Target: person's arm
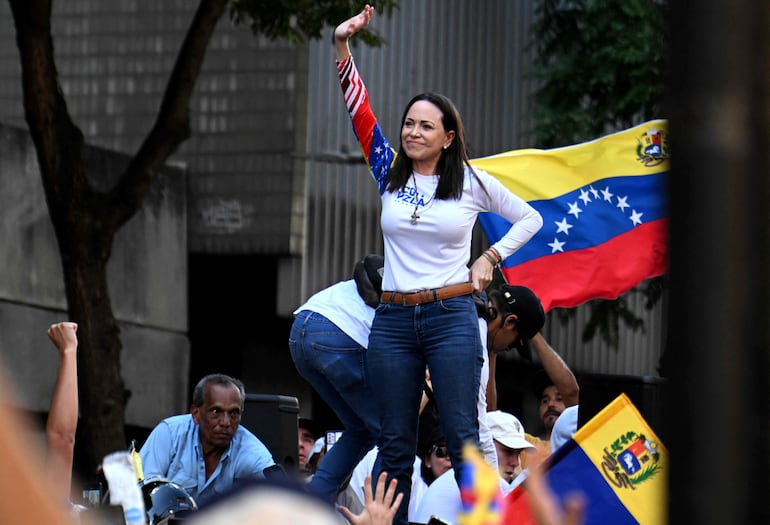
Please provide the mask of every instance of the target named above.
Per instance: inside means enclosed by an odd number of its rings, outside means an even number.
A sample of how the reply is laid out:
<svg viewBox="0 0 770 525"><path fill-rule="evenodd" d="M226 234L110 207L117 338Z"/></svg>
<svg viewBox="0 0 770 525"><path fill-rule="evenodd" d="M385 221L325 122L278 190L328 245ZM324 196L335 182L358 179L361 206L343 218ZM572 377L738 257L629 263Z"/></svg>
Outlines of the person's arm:
<svg viewBox="0 0 770 525"><path fill-rule="evenodd" d="M78 417L77 352L78 343L76 335L77 324L69 321L50 325L47 334L59 352L59 362L56 380L46 425L47 460L46 464L47 476L57 493L55 497L57 501L66 500L70 495L72 469L75 439Z"/></svg>
<svg viewBox="0 0 770 525"><path fill-rule="evenodd" d="M484 183L486 190L488 210L494 212L507 220L512 226L499 240L490 245L490 249L499 256L501 262L525 245L543 226L543 216L525 200L508 189L502 182L485 171L477 170L477 175Z"/></svg>
<svg viewBox="0 0 770 525"><path fill-rule="evenodd" d="M579 387L576 379L573 373L559 355L547 342L544 338L541 333L537 333L530 341L531 346L535 351L546 373L559 392L566 407L577 405L579 401Z"/></svg>
<svg viewBox="0 0 770 525"><path fill-rule="evenodd" d="M367 5L362 12L339 25L335 30L335 46L337 53L337 68L338 78L343 95L345 105L351 119L354 133L373 177L377 183L380 195L384 194L388 181L388 173L396 154L382 132L369 102L369 94L350 53L348 41L351 36L369 24L373 14L373 8Z"/></svg>
<svg viewBox="0 0 770 525"><path fill-rule="evenodd" d="M470 276L476 290L486 289L492 281L494 269L508 257L525 245L542 227L543 223L542 215L527 202L512 192L497 179L486 172L481 170L476 170L476 175L486 191L478 193L483 200L482 206L506 219L511 225L509 230L476 259L470 268Z"/></svg>
<svg viewBox="0 0 770 525"><path fill-rule="evenodd" d="M483 345L484 361L482 367L477 404L478 426L478 431L480 451L487 463L495 469L497 469L498 461L496 448L487 420L487 414L490 410L488 396L493 370L490 366L490 352L487 351L487 340L488 326L486 320L480 317L478 321Z"/></svg>

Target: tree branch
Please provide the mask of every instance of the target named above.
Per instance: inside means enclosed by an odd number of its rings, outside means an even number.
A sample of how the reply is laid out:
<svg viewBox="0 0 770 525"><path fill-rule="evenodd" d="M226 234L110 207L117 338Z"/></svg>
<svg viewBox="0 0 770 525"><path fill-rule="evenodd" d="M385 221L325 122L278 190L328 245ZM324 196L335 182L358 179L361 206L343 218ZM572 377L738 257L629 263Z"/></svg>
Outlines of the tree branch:
<svg viewBox="0 0 770 525"><path fill-rule="evenodd" d="M92 196L82 168L82 150L84 142L82 133L71 119L59 84L50 29L51 0L9 0L16 27L17 46L20 52L25 115L29 130L36 147L37 156L49 209L55 219L54 225L75 199L86 199Z"/></svg>
<svg viewBox="0 0 770 525"><path fill-rule="evenodd" d="M112 219L116 228L126 222L135 212L141 204L157 171L186 139L190 136L190 101L205 57L205 53L217 24L225 11L228 0L201 0L179 53L169 80L157 118L151 130L109 196L108 207L112 212Z"/></svg>

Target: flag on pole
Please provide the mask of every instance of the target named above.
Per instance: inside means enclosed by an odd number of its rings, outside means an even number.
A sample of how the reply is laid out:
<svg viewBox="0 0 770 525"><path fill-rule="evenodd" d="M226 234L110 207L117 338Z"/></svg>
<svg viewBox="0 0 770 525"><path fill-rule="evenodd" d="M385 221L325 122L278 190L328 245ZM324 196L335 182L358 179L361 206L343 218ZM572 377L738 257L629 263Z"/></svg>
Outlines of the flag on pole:
<svg viewBox="0 0 770 525"><path fill-rule="evenodd" d="M624 524L663 525L667 522L667 501L668 453L663 444L625 394L622 394L576 432L572 438L550 456L544 465L547 469L547 484L562 504L569 494L580 493L586 501L583 525ZM506 512L502 524L525 523L531 518L531 511L523 494L526 489L526 482L506 496Z"/></svg>
<svg viewBox="0 0 770 525"><path fill-rule="evenodd" d="M614 299L647 278L664 274L667 270L666 176L669 169L669 148L667 138L667 120L654 120L629 129L578 145L546 150L531 149L517 150L470 161L473 166L487 171L540 212L544 220L543 228L525 245L501 264L502 273L508 283L527 286L539 296L546 311L556 307L573 307L595 298ZM512 225L492 212L479 214L482 227L491 244L496 242Z"/></svg>
<svg viewBox="0 0 770 525"><path fill-rule="evenodd" d="M144 478L142 461L140 456L136 448L136 440L132 440L129 449L129 453L137 476L137 480L141 482Z"/></svg>

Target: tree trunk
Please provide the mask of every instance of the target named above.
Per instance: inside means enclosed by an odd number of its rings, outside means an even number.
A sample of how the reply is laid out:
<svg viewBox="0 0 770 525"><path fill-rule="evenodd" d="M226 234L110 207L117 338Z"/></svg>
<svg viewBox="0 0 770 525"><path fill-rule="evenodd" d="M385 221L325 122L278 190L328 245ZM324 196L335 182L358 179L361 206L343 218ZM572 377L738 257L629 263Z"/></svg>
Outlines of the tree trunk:
<svg viewBox="0 0 770 525"><path fill-rule="evenodd" d="M68 234L75 248L71 250L63 247L61 236L59 242L62 251L63 271L70 318L78 322L79 350L80 362L79 373L81 438L76 444L85 463L84 468L93 474L105 455L116 450L125 450L127 446L124 428L127 396L120 370L120 358L122 346L119 336L119 329L111 305L107 282L107 260L102 254L109 253L113 235L93 235L93 225L73 224L69 220L70 225ZM72 253L72 257L65 256L67 252Z"/></svg>

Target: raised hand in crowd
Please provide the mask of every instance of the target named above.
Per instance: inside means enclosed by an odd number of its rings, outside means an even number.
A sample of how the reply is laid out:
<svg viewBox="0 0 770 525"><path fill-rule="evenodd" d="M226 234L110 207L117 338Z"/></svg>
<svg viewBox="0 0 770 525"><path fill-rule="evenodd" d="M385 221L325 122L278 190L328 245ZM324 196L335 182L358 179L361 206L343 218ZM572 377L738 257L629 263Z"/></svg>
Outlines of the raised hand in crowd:
<svg viewBox="0 0 770 525"><path fill-rule="evenodd" d="M57 375L46 425L47 460L46 464L47 476L56 491L56 501L63 501L69 498L75 439L78 417L77 352L78 342L76 334L78 324L71 322L60 322L50 326L47 333L52 342L58 350L59 358Z"/></svg>
<svg viewBox="0 0 770 525"><path fill-rule="evenodd" d="M403 499L403 494L399 492L396 496L397 481L393 478L385 491L387 476L387 472L382 472L378 478L375 497L372 492L371 475L367 476L364 486L365 500L365 504L363 512L358 515L354 515L350 510L340 505L339 509L352 525L390 525Z"/></svg>

